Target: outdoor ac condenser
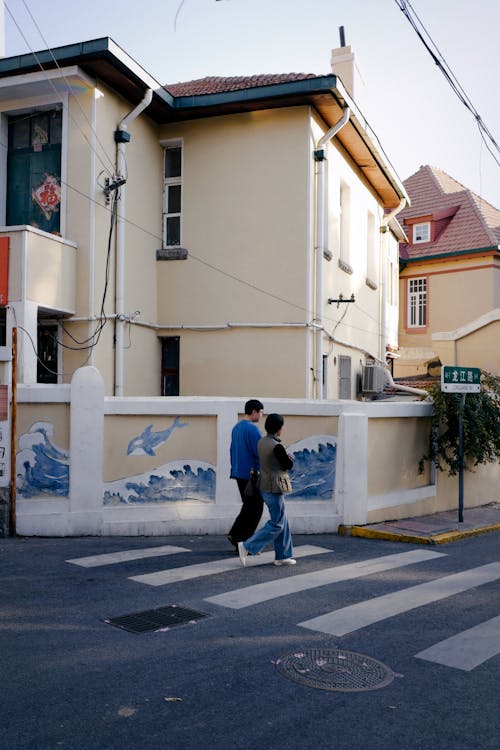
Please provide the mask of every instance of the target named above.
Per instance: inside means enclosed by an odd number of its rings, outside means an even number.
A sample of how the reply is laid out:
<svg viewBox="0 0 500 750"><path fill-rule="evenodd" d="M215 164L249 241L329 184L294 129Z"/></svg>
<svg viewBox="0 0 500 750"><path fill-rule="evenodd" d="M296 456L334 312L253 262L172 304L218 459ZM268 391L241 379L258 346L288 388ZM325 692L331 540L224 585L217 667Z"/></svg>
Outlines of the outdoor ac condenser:
<svg viewBox="0 0 500 750"><path fill-rule="evenodd" d="M385 380L385 368L378 365L367 365L362 367L362 393L380 393L384 390Z"/></svg>

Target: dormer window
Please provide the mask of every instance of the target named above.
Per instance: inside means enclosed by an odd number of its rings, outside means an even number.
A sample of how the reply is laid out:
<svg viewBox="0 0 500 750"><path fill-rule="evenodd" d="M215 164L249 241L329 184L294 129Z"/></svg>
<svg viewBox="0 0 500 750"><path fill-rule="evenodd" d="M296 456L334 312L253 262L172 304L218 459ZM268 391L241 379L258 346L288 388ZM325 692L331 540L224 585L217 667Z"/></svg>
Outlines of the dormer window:
<svg viewBox="0 0 500 750"><path fill-rule="evenodd" d="M414 224L413 229L413 244L429 242L431 238L431 231L430 222L424 222L420 223Z"/></svg>

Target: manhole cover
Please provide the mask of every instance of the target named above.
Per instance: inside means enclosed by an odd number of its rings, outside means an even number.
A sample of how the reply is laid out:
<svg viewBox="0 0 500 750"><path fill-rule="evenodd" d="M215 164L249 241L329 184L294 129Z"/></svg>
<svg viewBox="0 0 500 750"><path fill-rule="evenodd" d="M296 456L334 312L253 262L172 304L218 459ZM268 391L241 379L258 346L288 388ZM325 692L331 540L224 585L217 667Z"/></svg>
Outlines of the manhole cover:
<svg viewBox="0 0 500 750"><path fill-rule="evenodd" d="M163 630L167 630L175 626L187 623L195 623L200 619L208 617L208 614L196 611L174 605L170 605L159 608L106 619L103 621L107 623L130 632L139 633Z"/></svg>
<svg viewBox="0 0 500 750"><path fill-rule="evenodd" d="M354 692L378 689L389 685L393 680L395 676L394 672L379 661L363 654L340 650L311 649L311 650L293 652L277 660L276 667L281 674L291 680L310 687L331 691Z"/></svg>

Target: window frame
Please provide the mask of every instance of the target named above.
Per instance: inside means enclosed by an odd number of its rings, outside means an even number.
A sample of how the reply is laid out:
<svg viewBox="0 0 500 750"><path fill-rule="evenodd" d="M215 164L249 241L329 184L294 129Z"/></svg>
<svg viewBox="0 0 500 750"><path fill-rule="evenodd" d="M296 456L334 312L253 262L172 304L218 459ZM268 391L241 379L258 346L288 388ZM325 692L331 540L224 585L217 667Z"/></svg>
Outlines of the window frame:
<svg viewBox="0 0 500 750"><path fill-rule="evenodd" d="M407 329L419 329L426 328L428 324L428 277L417 277L407 280ZM419 287L412 290L412 286Z"/></svg>
<svg viewBox="0 0 500 750"><path fill-rule="evenodd" d="M352 195L351 186L343 180L340 182L339 197L339 267L345 272L349 274L353 273L351 262L351 244L352 240L351 231L351 207Z"/></svg>
<svg viewBox="0 0 500 750"><path fill-rule="evenodd" d="M9 118L21 115L58 109L62 110L61 142L60 171L60 185L61 195L59 211L60 219L59 235L65 238L67 229L67 219L66 215L67 203L68 157L68 94L62 92L56 100L52 95L38 97L36 104L31 99L22 100L17 107L11 101L4 104L0 101L0 138L6 145L8 141L8 128ZM7 204L7 172L8 148L0 149L0 226L6 226Z"/></svg>
<svg viewBox="0 0 500 750"><path fill-rule="evenodd" d="M182 247L182 229L183 187L184 159L184 144L180 138L161 142L163 153L163 189L162 212L162 240L164 248L177 248ZM167 152L174 149L180 149L180 174L166 177L166 164ZM179 198L179 211L169 211L169 194L170 188L180 187ZM174 243L167 241L169 232L168 227L169 221L177 218L179 223L178 232L179 241Z"/></svg>
<svg viewBox="0 0 500 750"><path fill-rule="evenodd" d="M379 263L380 265L379 246L376 240L377 235L376 228L376 218L372 211L368 211L367 215L366 236L366 278L365 282L368 287L374 290L378 289Z"/></svg>
<svg viewBox="0 0 500 750"><path fill-rule="evenodd" d="M431 241L431 221L424 221L413 224L412 231L412 236L413 244L422 244L427 243ZM421 230L424 226L426 229L424 238L417 238L417 231L419 227Z"/></svg>

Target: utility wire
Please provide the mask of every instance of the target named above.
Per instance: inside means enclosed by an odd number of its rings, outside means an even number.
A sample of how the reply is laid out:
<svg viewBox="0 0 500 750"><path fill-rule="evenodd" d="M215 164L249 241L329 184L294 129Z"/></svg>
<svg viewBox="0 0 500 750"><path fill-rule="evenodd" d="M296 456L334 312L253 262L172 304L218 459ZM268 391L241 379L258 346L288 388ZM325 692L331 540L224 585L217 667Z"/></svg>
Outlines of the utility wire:
<svg viewBox="0 0 500 750"><path fill-rule="evenodd" d="M409 1L410 0L395 0L396 4L403 13L427 50L461 102L473 115L475 119L483 142L498 166L500 166L500 161L498 156L493 151L500 153L500 147L467 94L450 68L437 46L428 32Z"/></svg>
<svg viewBox="0 0 500 750"><path fill-rule="evenodd" d="M93 334L86 339L80 341L61 325L63 332L79 346L73 347L56 339L62 347L73 350L88 349L92 350L97 344L107 320L104 307L108 288L111 251L111 239L116 213L116 205L120 195L116 192L112 201L110 231L109 229L106 263L105 284L102 299L99 323ZM288 305L312 317L313 311L286 298L268 291L225 270L190 252L189 257L208 268L230 279L266 296ZM5 3L7 10L22 37L34 56L42 72L46 72L36 53L34 52L9 8ZM129 219L124 218L125 223L154 238L161 244L163 240L158 234L150 231ZM25 1L22 0L33 22L59 70L61 70L40 29ZM98 206L103 207L98 201L61 179L62 184ZM324 314L324 320L335 325L334 332L343 321L345 315L345 311L339 320ZM372 333L370 329L344 323L345 327L364 333ZM114 165L92 128L92 124L88 123L97 140L114 169ZM81 131L91 150L103 165L103 162L82 131ZM51 79L47 79L62 102L61 97ZM71 85L63 75L63 79L71 94ZM361 308L360 311L377 322L375 318ZM184 2L180 3L177 16L181 9ZM79 124L71 117L77 127L81 130ZM78 102L79 107L87 120L86 115ZM109 172L106 167L104 171Z"/></svg>
<svg viewBox="0 0 500 750"><path fill-rule="evenodd" d="M107 153L105 148L99 139L77 97L75 95L74 99L96 140L102 149L104 156L111 165L111 172L88 139L80 125L70 113L71 119L80 131L87 142L92 152L94 153L106 172L113 175L115 167L113 159ZM48 75L36 52L34 51L6 2L4 4L5 8L37 63L40 69L44 74L47 81L54 91L59 101L64 104L63 99L52 79ZM34 24L54 62L60 73L62 71L52 51L49 47L38 25L25 1L26 0L22 0ZM70 95L72 91L71 85L65 76L61 75Z"/></svg>

